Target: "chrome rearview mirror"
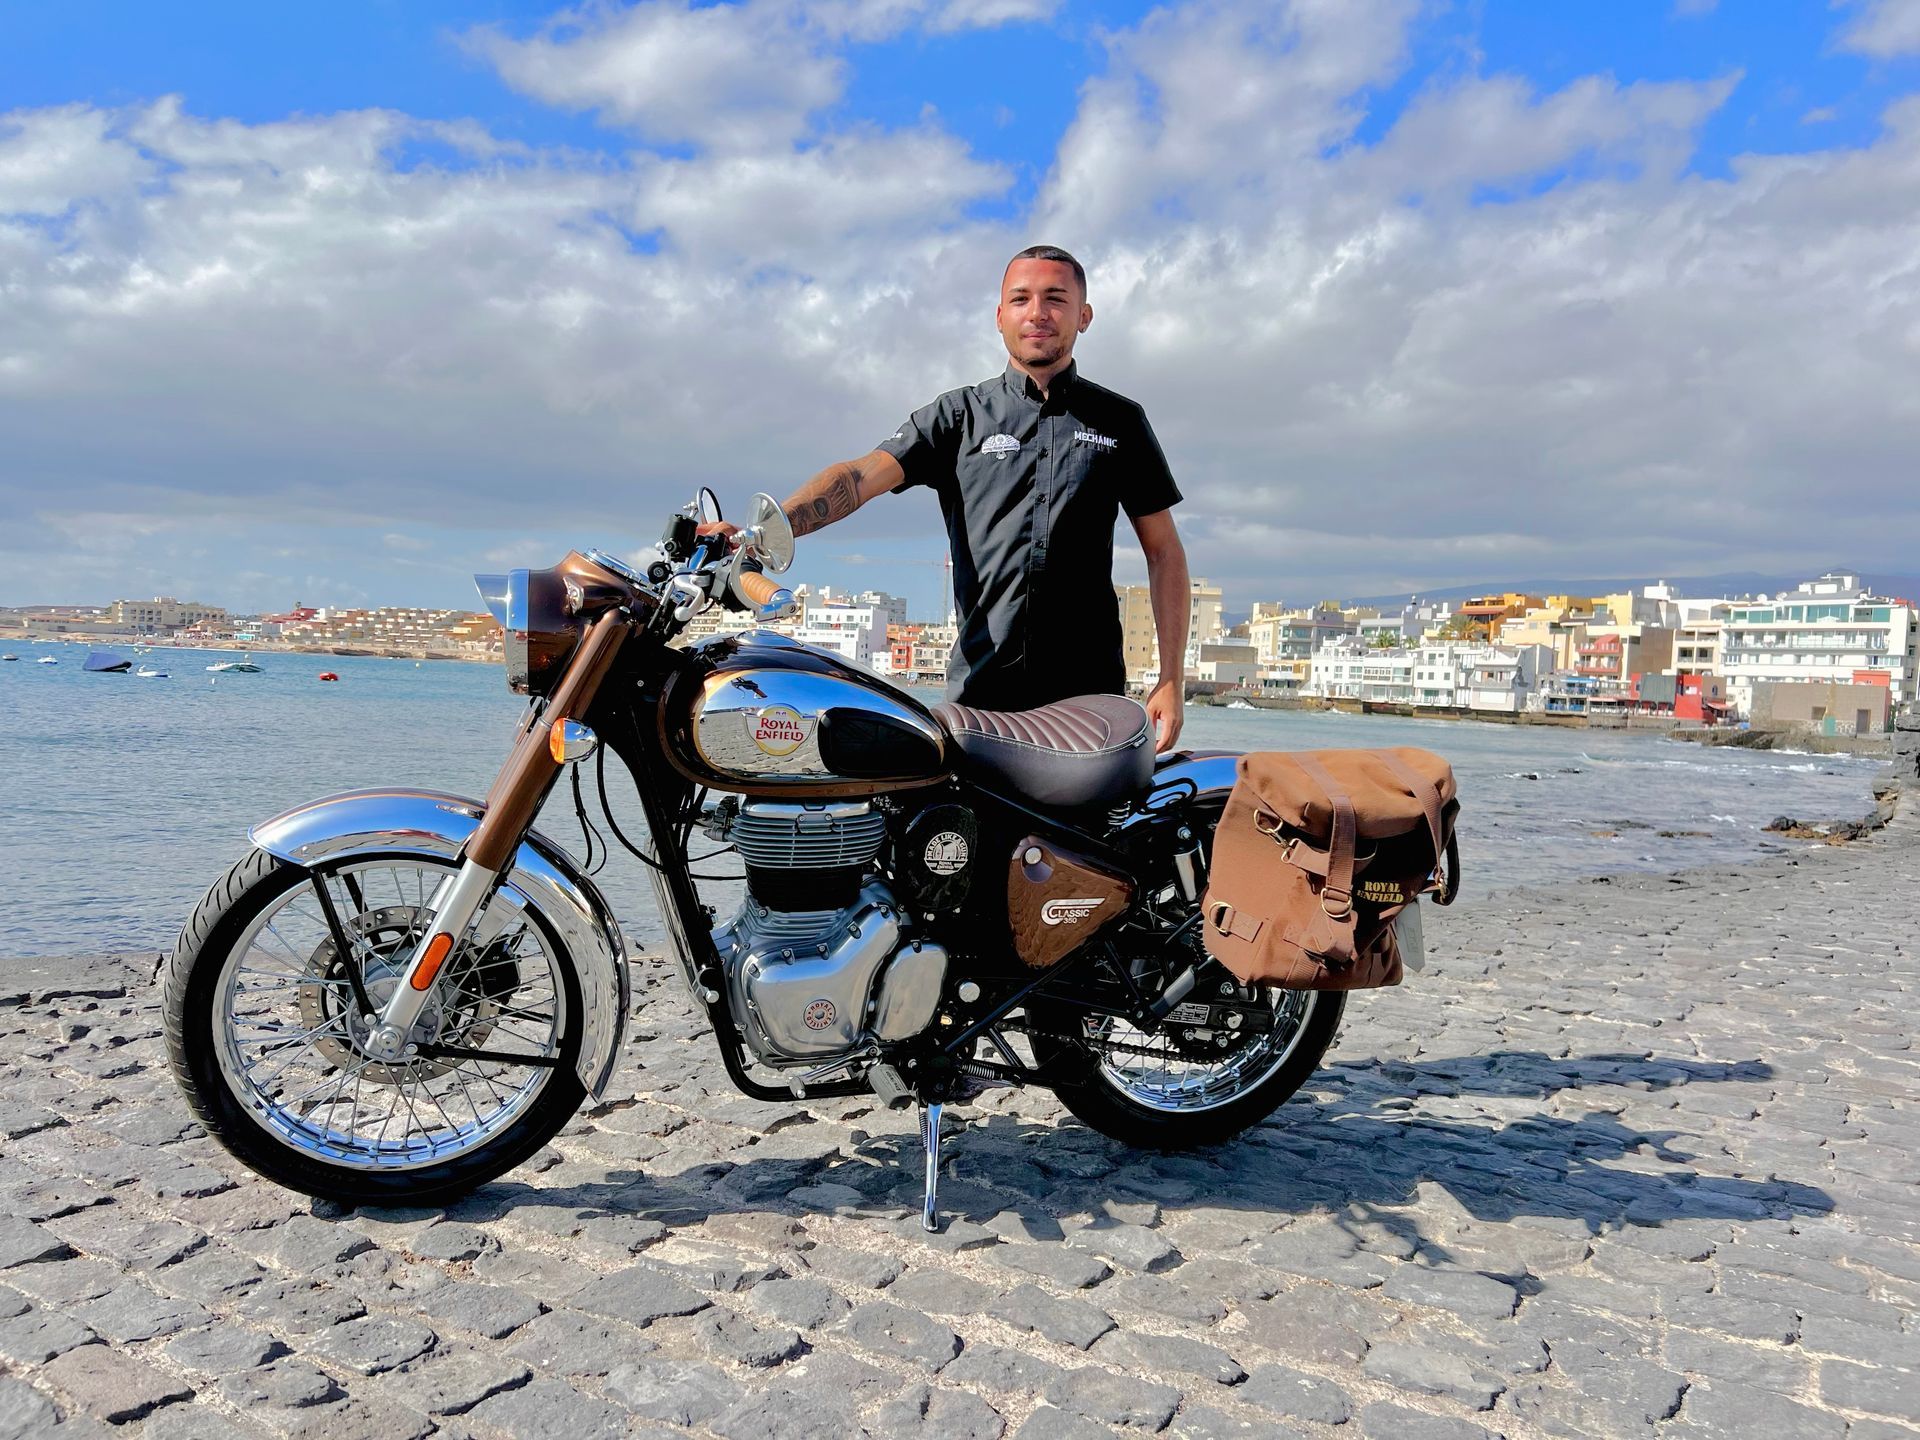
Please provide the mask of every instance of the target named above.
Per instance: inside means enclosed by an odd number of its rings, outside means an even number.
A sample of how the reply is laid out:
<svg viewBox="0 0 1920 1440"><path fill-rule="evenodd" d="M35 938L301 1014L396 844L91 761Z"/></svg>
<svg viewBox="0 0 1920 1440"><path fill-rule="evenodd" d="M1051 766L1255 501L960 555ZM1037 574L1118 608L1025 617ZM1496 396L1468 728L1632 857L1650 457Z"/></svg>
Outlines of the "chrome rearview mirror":
<svg viewBox="0 0 1920 1440"><path fill-rule="evenodd" d="M744 543L768 573L783 573L790 567L794 558L795 538L791 525L779 503L771 496L763 492L753 497L743 536Z"/></svg>
<svg viewBox="0 0 1920 1440"><path fill-rule="evenodd" d="M718 497L711 488L702 485L694 503L695 517L698 522L708 524L719 522L724 518Z"/></svg>

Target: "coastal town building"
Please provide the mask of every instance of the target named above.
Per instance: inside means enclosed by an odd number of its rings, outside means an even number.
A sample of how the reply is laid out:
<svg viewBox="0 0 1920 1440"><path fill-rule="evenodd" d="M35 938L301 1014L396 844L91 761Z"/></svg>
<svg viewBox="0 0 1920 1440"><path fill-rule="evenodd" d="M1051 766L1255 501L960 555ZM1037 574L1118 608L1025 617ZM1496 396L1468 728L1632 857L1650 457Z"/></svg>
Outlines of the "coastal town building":
<svg viewBox="0 0 1920 1440"><path fill-rule="evenodd" d="M1158 681L1162 672L1157 633L1152 612L1150 588L1145 585L1115 585L1122 636L1122 657L1127 684L1137 687L1149 687ZM1191 677L1196 645L1214 642L1222 636L1223 591L1202 577L1190 580L1189 647L1184 666Z"/></svg>
<svg viewBox="0 0 1920 1440"><path fill-rule="evenodd" d="M1741 715L1752 715L1758 683L1808 681L1832 684L1866 684L1886 687L1892 707L1910 703L1915 697L1916 666L1920 663L1920 629L1915 605L1910 601L1871 594L1852 573L1834 572L1801 584L1792 593L1731 603L1722 630L1720 665L1733 703Z"/></svg>
<svg viewBox="0 0 1920 1440"><path fill-rule="evenodd" d="M1303 609L1257 608L1248 624L1248 642L1254 646L1263 678L1296 688L1310 687L1313 656L1322 647L1357 633L1357 623L1336 607L1324 605Z"/></svg>
<svg viewBox="0 0 1920 1440"><path fill-rule="evenodd" d="M375 653L482 656L501 653L502 631L489 613L407 607L343 608L327 607L313 610L308 618L279 624L279 638L294 645Z"/></svg>
<svg viewBox="0 0 1920 1440"><path fill-rule="evenodd" d="M1889 729L1892 707L1890 687L1871 682L1826 681L1757 681L1753 686L1750 721L1755 730L1798 732L1831 736L1861 736L1884 733Z"/></svg>
<svg viewBox="0 0 1920 1440"><path fill-rule="evenodd" d="M115 600L108 608L105 618L111 626L136 634L169 634L206 621L224 621L228 614L226 608L189 601L183 602L170 597L156 597L150 600Z"/></svg>

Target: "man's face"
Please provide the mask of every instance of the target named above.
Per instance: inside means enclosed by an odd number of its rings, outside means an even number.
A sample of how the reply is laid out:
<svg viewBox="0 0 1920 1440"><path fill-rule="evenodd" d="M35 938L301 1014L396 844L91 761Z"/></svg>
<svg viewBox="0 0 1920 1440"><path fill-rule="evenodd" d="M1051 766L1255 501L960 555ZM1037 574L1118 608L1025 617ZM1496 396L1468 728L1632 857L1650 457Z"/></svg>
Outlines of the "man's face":
<svg viewBox="0 0 1920 1440"><path fill-rule="evenodd" d="M1071 266L1063 262L1035 259L1014 260L1005 273L996 321L1010 356L1026 367L1043 368L1061 365L1070 357L1078 335L1091 323L1092 314Z"/></svg>

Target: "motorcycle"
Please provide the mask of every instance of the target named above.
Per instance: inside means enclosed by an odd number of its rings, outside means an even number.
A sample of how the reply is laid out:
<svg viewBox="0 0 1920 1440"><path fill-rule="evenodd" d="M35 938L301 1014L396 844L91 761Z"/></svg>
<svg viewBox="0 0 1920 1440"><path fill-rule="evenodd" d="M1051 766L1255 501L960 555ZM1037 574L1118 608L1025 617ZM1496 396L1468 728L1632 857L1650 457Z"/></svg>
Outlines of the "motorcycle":
<svg viewBox="0 0 1920 1440"><path fill-rule="evenodd" d="M296 807L253 828L251 850L214 884L186 922L164 974L164 1021L172 1070L200 1124L248 1167L283 1186L349 1204L407 1205L448 1200L530 1159L612 1077L632 999L622 929L583 867L532 823L556 783L569 774L582 824L585 772L611 834L646 868L680 971L734 1086L764 1101L871 1092L889 1107L918 1106L926 1151L924 1225L937 1229L942 1108L996 1082L1048 1087L1086 1124L1130 1146L1178 1151L1223 1142L1272 1113L1316 1070L1339 1025L1343 995L1242 986L1206 954L1199 915L1211 837L1236 777L1234 754L1188 751L1157 757L1144 708L1126 697L1090 696L1012 714L933 705L837 656L762 628L686 643L689 622L718 603L765 623L790 614L794 532L766 494L731 540L713 530L719 503L704 489L637 564L597 549L476 582L503 629L508 686L531 699L505 764L481 801L403 786L353 791ZM745 895L722 917L692 866L696 832L742 862ZM631 772L643 824L630 839L607 799L607 752Z"/></svg>

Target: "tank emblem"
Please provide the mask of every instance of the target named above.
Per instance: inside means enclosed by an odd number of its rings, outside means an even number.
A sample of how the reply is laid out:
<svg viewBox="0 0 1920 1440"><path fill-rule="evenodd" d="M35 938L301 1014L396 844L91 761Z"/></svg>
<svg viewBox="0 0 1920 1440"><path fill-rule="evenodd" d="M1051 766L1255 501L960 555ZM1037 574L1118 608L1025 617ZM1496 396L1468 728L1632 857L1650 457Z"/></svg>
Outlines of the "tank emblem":
<svg viewBox="0 0 1920 1440"><path fill-rule="evenodd" d="M774 705L761 708L757 713L749 712L745 718L752 741L763 753L778 757L789 755L802 746L808 737L811 720L788 706Z"/></svg>
<svg viewBox="0 0 1920 1440"><path fill-rule="evenodd" d="M833 1002L823 997L809 1003L803 1013L804 1024L810 1029L816 1031L824 1031L833 1025L837 1017L837 1009Z"/></svg>
<svg viewBox="0 0 1920 1440"><path fill-rule="evenodd" d="M929 871L942 877L956 874L966 867L970 857L969 847L964 836L954 831L943 831L931 837L923 852L923 861Z"/></svg>
<svg viewBox="0 0 1920 1440"><path fill-rule="evenodd" d="M1041 918L1044 924L1051 926L1063 924L1077 924L1106 902L1102 899L1096 898L1061 899L1048 902L1041 908Z"/></svg>

